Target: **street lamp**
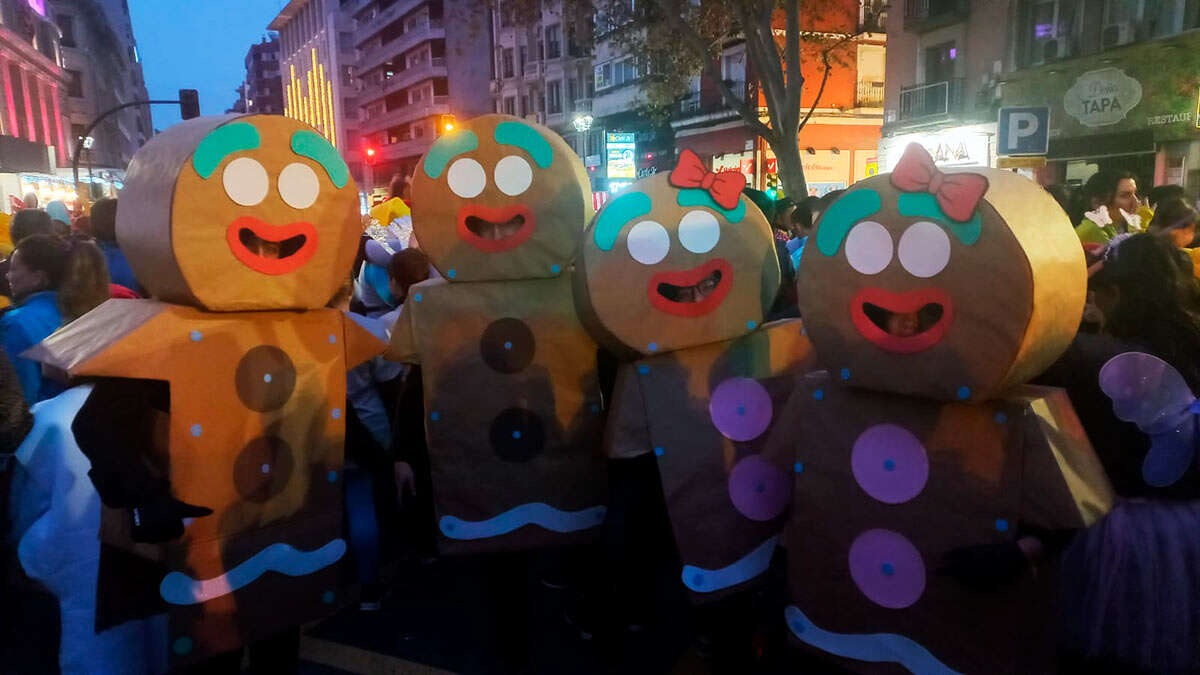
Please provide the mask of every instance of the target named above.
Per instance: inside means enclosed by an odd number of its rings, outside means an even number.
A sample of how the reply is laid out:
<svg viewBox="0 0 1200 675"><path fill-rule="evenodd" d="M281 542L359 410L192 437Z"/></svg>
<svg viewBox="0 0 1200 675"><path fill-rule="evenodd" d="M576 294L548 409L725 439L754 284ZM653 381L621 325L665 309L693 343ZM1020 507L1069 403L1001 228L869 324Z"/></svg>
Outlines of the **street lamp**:
<svg viewBox="0 0 1200 675"><path fill-rule="evenodd" d="M572 120L572 125L576 131L581 133L590 130L594 121L592 116L587 114L576 114Z"/></svg>

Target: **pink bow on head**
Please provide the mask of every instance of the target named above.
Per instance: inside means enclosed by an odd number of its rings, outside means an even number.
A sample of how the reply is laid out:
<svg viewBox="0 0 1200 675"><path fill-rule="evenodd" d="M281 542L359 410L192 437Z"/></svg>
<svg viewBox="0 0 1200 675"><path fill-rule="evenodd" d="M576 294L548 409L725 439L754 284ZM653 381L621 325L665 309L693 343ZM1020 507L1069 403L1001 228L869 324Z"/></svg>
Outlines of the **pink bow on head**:
<svg viewBox="0 0 1200 675"><path fill-rule="evenodd" d="M904 192L927 192L934 195L938 205L945 214L954 221L962 222L969 221L989 187L988 179L984 175L967 173L945 174L938 170L932 158L922 145L913 143L908 146L891 175L891 182L894 187Z"/></svg>

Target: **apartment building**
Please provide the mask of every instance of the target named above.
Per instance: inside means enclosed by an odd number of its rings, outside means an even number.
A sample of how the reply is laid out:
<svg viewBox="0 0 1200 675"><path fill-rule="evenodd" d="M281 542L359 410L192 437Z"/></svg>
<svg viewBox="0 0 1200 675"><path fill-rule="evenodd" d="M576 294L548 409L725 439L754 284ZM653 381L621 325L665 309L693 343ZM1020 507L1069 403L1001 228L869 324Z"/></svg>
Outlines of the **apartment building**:
<svg viewBox="0 0 1200 675"><path fill-rule="evenodd" d="M24 0L0 0L0 97L0 163L0 172L34 171L48 173L54 165L63 166L69 163L67 142L63 127L63 110L60 94L68 83L62 65L58 31L40 4L38 9ZM8 212L10 207L6 200L0 207L0 211Z"/></svg>
<svg viewBox="0 0 1200 675"><path fill-rule="evenodd" d="M237 100L229 112L249 112L271 114L284 114L284 103L282 81L280 70L280 43L277 35L264 36L258 43L252 44L248 50L244 60L247 76L237 92Z"/></svg>

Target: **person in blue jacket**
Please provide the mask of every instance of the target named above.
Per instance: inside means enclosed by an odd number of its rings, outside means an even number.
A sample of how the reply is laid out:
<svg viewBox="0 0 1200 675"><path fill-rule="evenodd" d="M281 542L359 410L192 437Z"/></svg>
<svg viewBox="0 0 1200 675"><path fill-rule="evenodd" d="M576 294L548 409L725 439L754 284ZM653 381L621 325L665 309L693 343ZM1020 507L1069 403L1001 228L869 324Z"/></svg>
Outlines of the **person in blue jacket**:
<svg viewBox="0 0 1200 675"><path fill-rule="evenodd" d="M118 246L115 229L118 200L114 198L104 198L95 202L90 211L90 221L91 233L106 258L111 283L123 286L145 297L145 292L135 276L123 252Z"/></svg>

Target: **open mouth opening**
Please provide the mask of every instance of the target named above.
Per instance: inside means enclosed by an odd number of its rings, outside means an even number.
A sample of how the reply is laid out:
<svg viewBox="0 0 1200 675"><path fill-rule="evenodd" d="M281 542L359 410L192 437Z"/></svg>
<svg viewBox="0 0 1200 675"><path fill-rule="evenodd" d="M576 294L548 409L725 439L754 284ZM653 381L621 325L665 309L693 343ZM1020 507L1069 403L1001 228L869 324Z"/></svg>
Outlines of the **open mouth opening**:
<svg viewBox="0 0 1200 675"><path fill-rule="evenodd" d="M500 241L517 235L525 225L526 221L524 214L517 214L507 220L500 222L490 220L474 215L466 216L465 221L465 226L472 233L481 239L492 241Z"/></svg>
<svg viewBox="0 0 1200 675"><path fill-rule="evenodd" d="M723 276L720 269L713 271L698 282L688 286L680 286L664 282L657 285L657 293L667 300L677 303L695 303L702 302L717 289Z"/></svg>
<svg viewBox="0 0 1200 675"><path fill-rule="evenodd" d="M939 303L927 303L915 312L895 312L868 302L863 302L863 312L874 325L884 332L895 337L906 338L922 334L939 324L944 314L944 306Z"/></svg>
<svg viewBox="0 0 1200 675"><path fill-rule="evenodd" d="M301 234L279 241L269 241L260 237L248 228L240 228L238 236L239 241L246 250L260 257L272 260L287 259L302 250L307 240L306 236Z"/></svg>

